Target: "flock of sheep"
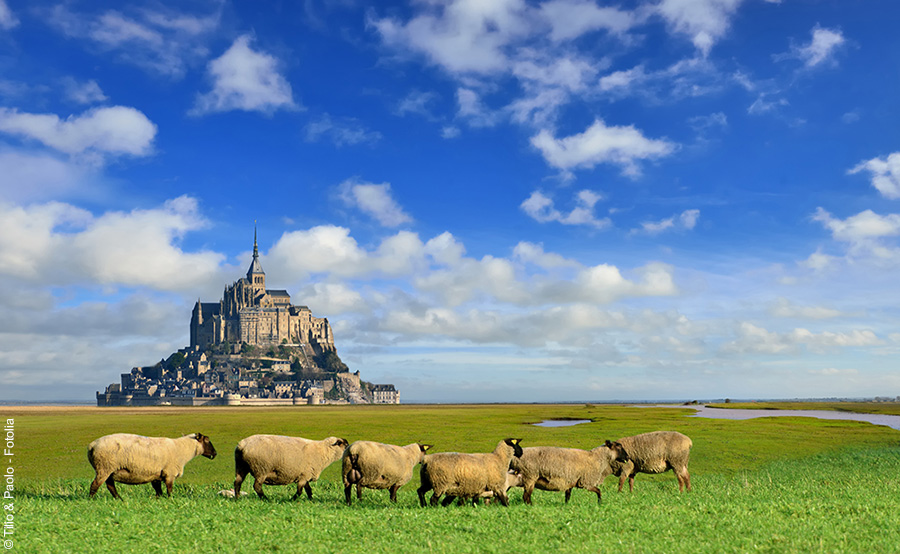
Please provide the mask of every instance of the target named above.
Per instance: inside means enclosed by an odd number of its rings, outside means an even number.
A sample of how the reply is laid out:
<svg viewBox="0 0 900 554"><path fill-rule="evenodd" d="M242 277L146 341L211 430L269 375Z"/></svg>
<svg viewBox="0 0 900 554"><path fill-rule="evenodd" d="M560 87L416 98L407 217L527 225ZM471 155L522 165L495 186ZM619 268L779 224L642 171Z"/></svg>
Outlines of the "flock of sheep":
<svg viewBox="0 0 900 554"><path fill-rule="evenodd" d="M530 505L533 490L564 491L568 503L573 487L593 491L601 501L600 484L611 474L619 476L619 492L627 479L632 490L635 473L660 473L672 469L676 475L680 491L691 488L688 466L691 440L680 432L658 431L609 441L591 450L556 447L521 447L519 439L508 438L500 441L492 453L426 453L430 445L415 443L403 447L369 441L357 441L351 444L343 438L331 437L321 440L274 435L253 435L240 441L235 450L235 477L233 491L221 491L240 499L242 483L249 473L254 477L253 489L260 498L266 499L262 485L297 485L296 500L304 490L312 498L311 484L327 467L341 458L345 500L350 506L354 484L359 500L362 488L389 489L391 501L396 502L398 489L411 480L415 466L421 464L418 497L421 506L426 506L426 492L433 491L430 503L448 505L458 499L460 503L497 497L504 506L508 506L507 489L516 486L524 487L523 501ZM184 465L196 456L215 457L217 452L207 436L196 432L176 439L139 436L121 433L100 437L88 446L88 458L96 474L89 491L92 498L104 482L114 498L120 498L114 483L139 484L151 483L158 497L162 495L162 482L171 496L173 481L183 474Z"/></svg>

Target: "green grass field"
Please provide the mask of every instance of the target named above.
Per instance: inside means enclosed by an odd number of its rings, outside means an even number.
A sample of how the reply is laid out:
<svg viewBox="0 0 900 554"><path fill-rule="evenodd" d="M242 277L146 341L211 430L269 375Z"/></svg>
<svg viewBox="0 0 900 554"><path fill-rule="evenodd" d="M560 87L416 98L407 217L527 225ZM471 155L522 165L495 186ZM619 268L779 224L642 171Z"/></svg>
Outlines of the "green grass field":
<svg viewBox="0 0 900 554"><path fill-rule="evenodd" d="M741 421L716 420L688 417L694 410L593 405L466 405L462 406L317 406L290 408L99 409L93 408L1 408L0 419L15 418L14 534L12 552L389 552L484 552L560 550L566 552L897 552L900 542L900 431L864 423L803 418L765 418ZM490 451L502 437L521 437L524 446L551 445L591 448L604 440L658 429L677 430L692 437L691 473L694 492L680 495L672 472L658 476L637 475L634 493L618 493L612 476L604 485L602 506L588 491L576 490L567 506L561 493L535 491L533 507L521 503L522 489L511 490L511 506L417 507L417 477L400 490L398 505L390 504L384 491L365 491L362 501L344 506L338 463L328 468L313 486L314 500L289 501L294 487L267 487L268 503L251 495L237 502L216 495L233 482L233 446L243 437L257 433L277 433L319 438L331 435L401 444L418 441L435 444L435 451ZM93 501L86 496L93 472L86 458L86 444L112 431L176 437L196 430L211 436L220 456L213 460L198 458L188 464L171 498L155 499L151 487L118 485L125 502L114 501L103 487ZM560 428L534 427L530 422L562 418L591 419L592 423Z"/></svg>

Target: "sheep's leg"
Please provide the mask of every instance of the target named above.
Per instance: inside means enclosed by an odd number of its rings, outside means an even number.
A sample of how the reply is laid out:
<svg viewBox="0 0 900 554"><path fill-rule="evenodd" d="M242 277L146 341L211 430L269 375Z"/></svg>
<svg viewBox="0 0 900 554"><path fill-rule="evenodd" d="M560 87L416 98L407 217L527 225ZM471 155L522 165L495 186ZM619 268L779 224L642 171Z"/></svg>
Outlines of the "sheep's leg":
<svg viewBox="0 0 900 554"><path fill-rule="evenodd" d="M117 492L114 479L111 474L105 481L108 489L112 495L116 499L122 499Z"/></svg>
<svg viewBox="0 0 900 554"><path fill-rule="evenodd" d="M530 505L532 504L532 495L534 488L534 482L526 482L522 484L524 487L523 500L525 504Z"/></svg>
<svg viewBox="0 0 900 554"><path fill-rule="evenodd" d="M304 487L306 492L309 499L312 500L312 491L311 486L308 481L307 481Z"/></svg>
<svg viewBox="0 0 900 554"><path fill-rule="evenodd" d="M634 482L634 477L635 479L636 472L634 472L629 474L628 478L629 486L629 492L633 492Z"/></svg>
<svg viewBox="0 0 900 554"><path fill-rule="evenodd" d="M400 485L394 485L390 487L390 498L391 502L396 503L397 501L397 493L400 487Z"/></svg>
<svg viewBox="0 0 900 554"><path fill-rule="evenodd" d="M357 501L361 499L362 491L362 486L358 481L356 484Z"/></svg>
<svg viewBox="0 0 900 554"><path fill-rule="evenodd" d="M167 497L171 497L174 482L174 478L170 477L165 478L165 482L167 493Z"/></svg>
<svg viewBox="0 0 900 554"><path fill-rule="evenodd" d="M621 493L625 482L628 478L628 474L627 473L623 471L620 476L619 481L618 488L618 492L620 492Z"/></svg>
<svg viewBox="0 0 900 554"><path fill-rule="evenodd" d="M565 490L565 501L566 505L569 501L571 496L571 494L573 487L571 487Z"/></svg>
<svg viewBox="0 0 900 554"><path fill-rule="evenodd" d="M431 488L428 483L423 483L417 490L417 494L419 498L420 503L420 507L426 507L426 502L425 495Z"/></svg>
<svg viewBox="0 0 900 554"><path fill-rule="evenodd" d="M93 498L99 488L104 482L107 478L102 478L100 473L97 474L93 482L91 483L89 493L89 498Z"/></svg>
<svg viewBox="0 0 900 554"><path fill-rule="evenodd" d="M345 497L346 504L349 506L352 505L352 489L353 485L351 484L347 484L344 489Z"/></svg>
<svg viewBox="0 0 900 554"><path fill-rule="evenodd" d="M686 467L682 467L675 471L679 486L679 492L683 492L685 486L689 492L691 490L690 481L690 477Z"/></svg>
<svg viewBox="0 0 900 554"><path fill-rule="evenodd" d="M235 478L233 488L234 486L234 496L235 500L239 499L240 497L242 483L246 476L246 473L237 472Z"/></svg>
<svg viewBox="0 0 900 554"><path fill-rule="evenodd" d="M159 480L154 480L156 481L151 481L151 484L156 493L156 497L160 497L162 494L162 482Z"/></svg>
<svg viewBox="0 0 900 554"><path fill-rule="evenodd" d="M301 498L304 486L307 483L301 482L303 481L298 481L297 484L297 490L295 494L293 495L291 499L292 501L297 500Z"/></svg>
<svg viewBox="0 0 900 554"><path fill-rule="evenodd" d="M259 498L265 500L266 497L263 491L262 484L265 479L260 476L255 476L253 487Z"/></svg>
<svg viewBox="0 0 900 554"><path fill-rule="evenodd" d="M430 505L432 506L436 506L438 505L440 496L444 494L443 493L439 494L435 491L432 496L430 500Z"/></svg>
<svg viewBox="0 0 900 554"><path fill-rule="evenodd" d="M506 493L502 491L496 491L495 489L494 494L495 497L499 497L500 501L503 506L508 507L509 505L509 501L508 497Z"/></svg>
<svg viewBox="0 0 900 554"><path fill-rule="evenodd" d="M457 498L457 496L452 495L447 495L440 504L445 507L448 506L454 502ZM465 500L462 497L461 500Z"/></svg>
<svg viewBox="0 0 900 554"><path fill-rule="evenodd" d="M583 487L587 490L596 493L598 498L598 504L602 504L602 498L600 489L596 487L590 486L588 487Z"/></svg>

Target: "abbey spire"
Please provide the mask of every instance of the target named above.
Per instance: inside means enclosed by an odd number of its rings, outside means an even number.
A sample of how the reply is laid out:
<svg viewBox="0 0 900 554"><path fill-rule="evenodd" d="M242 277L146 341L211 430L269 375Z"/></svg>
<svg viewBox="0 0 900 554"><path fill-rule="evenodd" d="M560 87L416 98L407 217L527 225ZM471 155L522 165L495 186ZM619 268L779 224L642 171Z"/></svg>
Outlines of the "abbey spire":
<svg viewBox="0 0 900 554"><path fill-rule="evenodd" d="M254 230L254 235L253 256L252 261L247 273L247 279L254 288L265 290L265 274L260 264L259 259L257 240L257 231L255 225Z"/></svg>

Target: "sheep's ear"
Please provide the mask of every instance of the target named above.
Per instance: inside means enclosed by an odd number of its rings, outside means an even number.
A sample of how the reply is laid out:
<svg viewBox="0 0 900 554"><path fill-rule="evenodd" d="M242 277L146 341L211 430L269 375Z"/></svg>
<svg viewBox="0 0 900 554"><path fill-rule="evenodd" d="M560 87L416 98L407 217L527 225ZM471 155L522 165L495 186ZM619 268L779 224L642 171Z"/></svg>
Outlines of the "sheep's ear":
<svg viewBox="0 0 900 554"><path fill-rule="evenodd" d="M612 448L613 446L613 445L610 440L607 439L605 442L605 446L608 448Z"/></svg>
<svg viewBox="0 0 900 554"><path fill-rule="evenodd" d="M433 445L425 444L420 444L420 449L421 447L422 452L427 452L431 447L432 449Z"/></svg>
<svg viewBox="0 0 900 554"><path fill-rule="evenodd" d="M518 445L521 440L522 439L510 439L510 443L513 445Z"/></svg>

